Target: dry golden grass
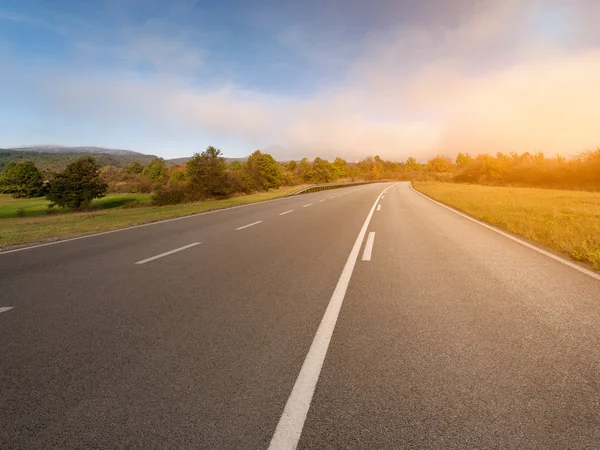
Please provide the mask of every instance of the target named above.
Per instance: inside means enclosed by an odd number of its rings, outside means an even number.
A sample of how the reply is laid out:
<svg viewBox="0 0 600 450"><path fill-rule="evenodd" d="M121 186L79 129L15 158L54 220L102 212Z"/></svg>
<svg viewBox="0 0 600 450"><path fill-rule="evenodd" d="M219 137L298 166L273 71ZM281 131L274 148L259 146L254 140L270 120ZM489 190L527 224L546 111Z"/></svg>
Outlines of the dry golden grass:
<svg viewBox="0 0 600 450"><path fill-rule="evenodd" d="M595 269L600 269L600 193L529 188L502 187L432 182L415 182L414 187L425 194L441 202L456 208L472 216L496 226L568 255L575 260L590 263Z"/></svg>

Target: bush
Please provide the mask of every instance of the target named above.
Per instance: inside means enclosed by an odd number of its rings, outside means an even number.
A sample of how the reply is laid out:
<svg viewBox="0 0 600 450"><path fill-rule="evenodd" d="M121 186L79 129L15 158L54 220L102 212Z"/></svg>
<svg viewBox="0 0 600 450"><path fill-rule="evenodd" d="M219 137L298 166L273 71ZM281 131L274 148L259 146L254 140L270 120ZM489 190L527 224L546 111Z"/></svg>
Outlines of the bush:
<svg viewBox="0 0 600 450"><path fill-rule="evenodd" d="M179 204L183 202L186 198L186 194L185 190L178 187L170 187L168 186L156 192L152 197L152 204L156 206L161 206Z"/></svg>
<svg viewBox="0 0 600 450"><path fill-rule="evenodd" d="M144 205L138 200L136 199L126 203L121 207L124 209L131 209L141 207Z"/></svg>
<svg viewBox="0 0 600 450"><path fill-rule="evenodd" d="M25 217L25 212L24 208L18 208L16 211L16 216L19 217Z"/></svg>

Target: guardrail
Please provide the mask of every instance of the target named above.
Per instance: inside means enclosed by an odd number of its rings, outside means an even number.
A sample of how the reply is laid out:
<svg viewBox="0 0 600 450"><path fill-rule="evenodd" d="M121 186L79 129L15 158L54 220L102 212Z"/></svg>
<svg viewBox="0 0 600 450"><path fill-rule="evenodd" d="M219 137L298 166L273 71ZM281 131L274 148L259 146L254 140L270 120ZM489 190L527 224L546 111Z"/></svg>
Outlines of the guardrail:
<svg viewBox="0 0 600 450"><path fill-rule="evenodd" d="M333 183L317 185L309 186L290 193L285 196L294 196L296 195L325 190L341 188L351 186L361 185L375 183L380 181L364 181L360 182L340 183Z"/></svg>

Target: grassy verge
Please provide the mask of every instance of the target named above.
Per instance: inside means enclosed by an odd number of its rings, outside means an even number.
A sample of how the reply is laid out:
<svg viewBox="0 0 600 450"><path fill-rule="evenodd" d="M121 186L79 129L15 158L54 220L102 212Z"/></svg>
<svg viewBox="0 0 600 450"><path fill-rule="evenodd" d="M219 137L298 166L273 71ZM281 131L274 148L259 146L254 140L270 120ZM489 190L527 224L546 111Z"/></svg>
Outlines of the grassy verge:
<svg viewBox="0 0 600 450"><path fill-rule="evenodd" d="M0 197L0 219L12 218L17 217L17 211L21 209L25 217L32 217L43 216L46 214L47 206L50 202L45 197L25 199L15 199L8 195L1 194ZM92 205L101 209L119 208L129 203L136 201L142 204L149 204L151 200L151 194L112 194L103 198L94 200ZM58 214L64 214L69 212L68 210L56 207L53 210Z"/></svg>
<svg viewBox="0 0 600 450"><path fill-rule="evenodd" d="M0 219L0 249L33 242L43 241L120 228L213 210L262 201L281 197L297 189L297 187L285 187L277 190L249 195L243 195L221 200L216 200L187 204L155 207L147 206L129 209L117 208L100 210L92 212L61 214L60 215Z"/></svg>
<svg viewBox="0 0 600 450"><path fill-rule="evenodd" d="M563 253L578 261L589 263L596 269L600 269L600 193L544 189L501 187L433 182L414 182L414 187L423 193L441 202L456 208L484 221Z"/></svg>

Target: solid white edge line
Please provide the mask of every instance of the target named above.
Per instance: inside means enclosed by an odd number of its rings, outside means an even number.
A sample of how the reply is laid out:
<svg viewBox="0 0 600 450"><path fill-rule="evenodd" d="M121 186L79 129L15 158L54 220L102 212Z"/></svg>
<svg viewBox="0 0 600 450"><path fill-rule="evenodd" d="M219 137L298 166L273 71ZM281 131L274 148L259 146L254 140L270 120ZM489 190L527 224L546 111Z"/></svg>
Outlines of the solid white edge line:
<svg viewBox="0 0 600 450"><path fill-rule="evenodd" d="M474 218L464 213L458 211L446 205L431 198L415 189L411 184L409 184L411 189L416 193L430 201L454 213L479 225L497 233L533 250L555 260L593 278L600 280L600 275L563 258L529 243L499 229Z"/></svg>
<svg viewBox="0 0 600 450"><path fill-rule="evenodd" d="M278 215L281 216L282 216L290 213L294 211L295 210L290 210L283 212Z"/></svg>
<svg viewBox="0 0 600 450"><path fill-rule="evenodd" d="M13 307L0 307L0 313L6 312L7 311L13 309Z"/></svg>
<svg viewBox="0 0 600 450"><path fill-rule="evenodd" d="M134 263L140 265L163 257L192 247L200 244L200 242L197 242L166 252Z"/></svg>
<svg viewBox="0 0 600 450"><path fill-rule="evenodd" d="M365 246L362 258L362 261L370 261L371 259L373 247L375 236L375 232L369 232Z"/></svg>
<svg viewBox="0 0 600 450"><path fill-rule="evenodd" d="M376 210L379 211L381 210L381 204L378 205Z"/></svg>
<svg viewBox="0 0 600 450"><path fill-rule="evenodd" d="M262 223L264 221L257 221L252 223L236 228L236 230L242 230L249 227Z"/></svg>
<svg viewBox="0 0 600 450"><path fill-rule="evenodd" d="M313 203L311 203L304 205L303 208L305 208L313 205Z"/></svg>
<svg viewBox="0 0 600 450"><path fill-rule="evenodd" d="M380 193L368 214L350 253L314 338L277 426L269 446L269 450L291 450L295 449L299 441L316 386L343 301L369 224L381 195Z"/></svg>

